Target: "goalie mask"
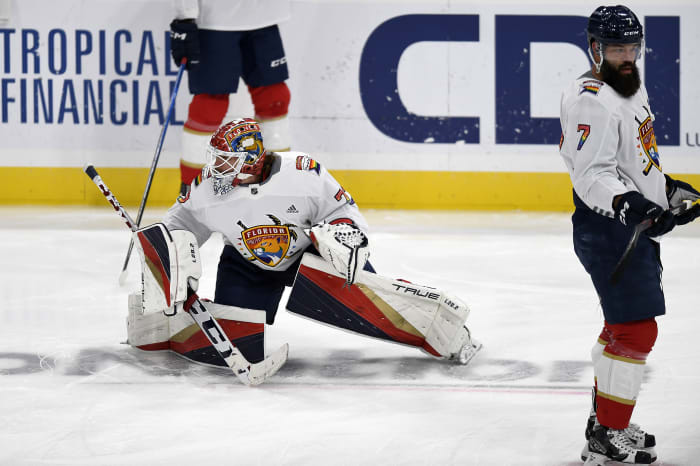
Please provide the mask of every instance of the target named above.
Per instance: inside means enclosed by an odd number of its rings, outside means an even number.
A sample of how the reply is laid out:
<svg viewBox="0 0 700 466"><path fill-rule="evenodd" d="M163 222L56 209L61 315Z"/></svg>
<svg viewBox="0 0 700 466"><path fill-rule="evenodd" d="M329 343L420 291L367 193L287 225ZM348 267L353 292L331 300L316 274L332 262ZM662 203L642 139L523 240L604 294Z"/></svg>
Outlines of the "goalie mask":
<svg viewBox="0 0 700 466"><path fill-rule="evenodd" d="M205 168L205 174L214 178L214 194L222 195L228 193L243 180L249 177L262 174L266 153L263 146L263 141L260 126L255 120L248 118L232 120L223 125L212 135L207 151L207 164Z"/></svg>

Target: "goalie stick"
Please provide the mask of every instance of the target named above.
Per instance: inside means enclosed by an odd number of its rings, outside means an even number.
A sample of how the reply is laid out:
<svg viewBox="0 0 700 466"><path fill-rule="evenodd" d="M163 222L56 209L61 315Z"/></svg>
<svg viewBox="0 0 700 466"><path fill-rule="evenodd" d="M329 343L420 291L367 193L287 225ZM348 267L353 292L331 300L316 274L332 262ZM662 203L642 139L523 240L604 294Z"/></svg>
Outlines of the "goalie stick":
<svg viewBox="0 0 700 466"><path fill-rule="evenodd" d="M139 208L135 224L137 227L140 225L156 168L162 148L166 132L174 110L175 102L182 76L186 65L187 59L183 58L180 65L172 93L168 111L159 138L156 148L141 202ZM129 245L127 253L119 279L120 286L124 286L128 272L127 268L134 243L132 238Z"/></svg>
<svg viewBox="0 0 700 466"><path fill-rule="evenodd" d="M197 324L220 356L239 379L247 386L258 385L277 372L287 360L288 352L288 343L284 345L262 361L257 363L250 363L230 341L218 323L202 303L194 290L188 283L187 298L183 307ZM127 226L135 233L138 229L137 225L108 188L92 165L86 165L83 170L92 180L115 210L125 221Z"/></svg>
<svg viewBox="0 0 700 466"><path fill-rule="evenodd" d="M633 233L626 247L616 265L610 277L610 283L613 285L617 284L623 273L634 249L642 233L653 225L653 220L648 219L641 222L635 226ZM694 202L689 200L684 200L683 203L670 210L674 215L678 215L688 210Z"/></svg>

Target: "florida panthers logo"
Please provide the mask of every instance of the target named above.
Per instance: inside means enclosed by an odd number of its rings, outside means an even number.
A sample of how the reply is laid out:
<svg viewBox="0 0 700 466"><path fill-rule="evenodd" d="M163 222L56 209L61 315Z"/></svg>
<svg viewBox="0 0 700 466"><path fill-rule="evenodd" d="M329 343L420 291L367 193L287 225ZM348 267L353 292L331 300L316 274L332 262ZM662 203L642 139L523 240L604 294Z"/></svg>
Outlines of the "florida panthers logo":
<svg viewBox="0 0 700 466"><path fill-rule="evenodd" d="M256 121L249 119L243 119L239 120L234 120L230 129L228 129L224 135L224 139L233 152L247 152L260 156L263 152L263 147L261 129Z"/></svg>
<svg viewBox="0 0 700 466"><path fill-rule="evenodd" d="M655 167L661 171L661 167L657 144L653 128L651 117L648 116L646 119L639 124L639 132L640 150L641 148L649 159L643 173L648 176L650 170ZM644 155L641 152L640 155Z"/></svg>
<svg viewBox="0 0 700 466"><path fill-rule="evenodd" d="M297 233L290 228L297 225L289 224L282 224L274 215L267 215L274 223L274 225L258 225L247 229L239 220L238 225L245 229L242 230L241 237L246 248L251 254L250 261L257 260L270 267L274 267L280 263L284 258L292 256L295 252L289 252L291 242L297 240Z"/></svg>

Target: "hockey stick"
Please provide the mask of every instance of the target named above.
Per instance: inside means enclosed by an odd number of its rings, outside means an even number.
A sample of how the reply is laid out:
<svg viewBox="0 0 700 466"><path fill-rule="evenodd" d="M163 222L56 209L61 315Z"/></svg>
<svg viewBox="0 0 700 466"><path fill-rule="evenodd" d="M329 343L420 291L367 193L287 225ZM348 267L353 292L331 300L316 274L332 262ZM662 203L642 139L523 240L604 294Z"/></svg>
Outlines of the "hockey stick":
<svg viewBox="0 0 700 466"><path fill-rule="evenodd" d="M250 363L230 341L221 327L204 305L200 301L198 296L188 283L187 298L182 308L191 316L215 349L235 375L246 385L259 385L279 370L286 361L288 354L288 343L283 346L259 363ZM91 179L125 222L132 232L138 231L138 226L133 220L108 188L92 165L86 165L83 170Z"/></svg>
<svg viewBox="0 0 700 466"><path fill-rule="evenodd" d="M163 144L165 135L174 110L175 102L182 76L185 69L187 59L183 57L178 71L169 106L168 112L162 128L156 148L142 199L139 208L136 220L136 228L140 225L154 175L157 164L159 159ZM128 273L127 268L134 243L132 238L129 244L127 253L119 279L120 286L124 286Z"/></svg>
<svg viewBox="0 0 700 466"><path fill-rule="evenodd" d="M635 226L633 233L626 247L616 265L610 277L610 283L613 285L617 284L622 275L631 256L631 253L635 248L640 236L643 232L651 227L654 223L652 219L647 219ZM684 202L670 211L675 215L679 215L689 209L692 205L694 201L686 200Z"/></svg>

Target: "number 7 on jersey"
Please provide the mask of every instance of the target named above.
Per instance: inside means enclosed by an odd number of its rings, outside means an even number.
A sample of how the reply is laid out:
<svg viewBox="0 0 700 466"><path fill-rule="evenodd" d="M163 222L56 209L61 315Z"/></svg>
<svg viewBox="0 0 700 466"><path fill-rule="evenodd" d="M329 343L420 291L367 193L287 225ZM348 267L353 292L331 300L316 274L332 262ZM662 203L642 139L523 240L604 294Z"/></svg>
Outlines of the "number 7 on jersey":
<svg viewBox="0 0 700 466"><path fill-rule="evenodd" d="M577 132L582 132L577 148L577 150L581 150L582 147L586 141L590 133L590 125L583 124L579 124L577 128Z"/></svg>

